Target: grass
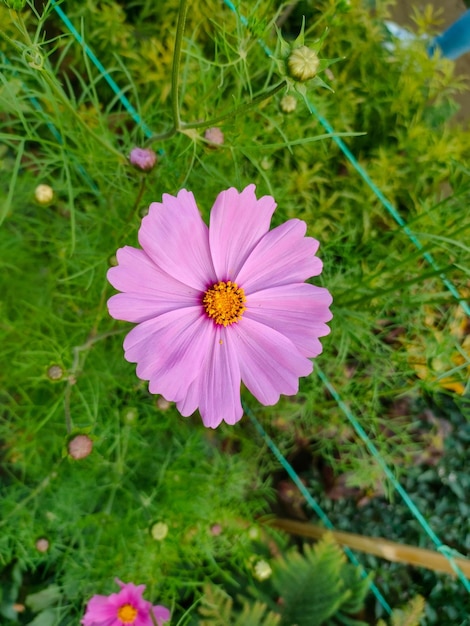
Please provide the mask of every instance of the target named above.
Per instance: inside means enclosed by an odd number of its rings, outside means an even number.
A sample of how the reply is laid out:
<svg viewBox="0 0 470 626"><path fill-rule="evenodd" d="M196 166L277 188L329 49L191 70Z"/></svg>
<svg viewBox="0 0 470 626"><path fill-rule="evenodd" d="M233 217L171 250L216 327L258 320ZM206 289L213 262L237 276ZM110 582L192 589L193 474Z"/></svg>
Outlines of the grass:
<svg viewBox="0 0 470 626"><path fill-rule="evenodd" d="M378 5L374 14L359 4L297 2L291 12L271 1L239 2L241 13L249 16L247 29L216 0L189 8L177 75L172 73L178 2L169 0L159 6L145 0L127 3L107 2L63 5L71 20L159 140L148 141L50 6L14 12L0 5L0 207L2 263L0 429L3 486L0 542L3 618L30 624L34 614L11 609L30 593L57 583L61 595L49 624L76 623L89 596L113 591L113 577L147 584L149 594L173 609L174 623L196 623L196 607L184 618L208 580L230 585L252 576L250 563L258 548L248 531L259 515L268 513L273 499L271 476L277 467L246 416L239 425L207 432L196 415L188 420L150 393L122 354L122 341L130 326L110 319L105 302L114 293L105 276L118 247L136 244L140 220L149 203L185 187L193 191L206 220L218 191L255 182L258 195L272 194L278 203L273 224L295 217L306 220L309 234L320 241L324 270L320 281L334 296L332 329L317 363L393 467L406 476L414 448L413 419L393 420L390 408L400 398L420 403L447 394L463 417L468 420L468 329L461 307L444 286L440 274L451 280L463 298L468 297L468 161L470 145L468 128L452 124L453 94L463 87L449 62L428 59L420 43L389 53L383 46L387 5ZM331 462L334 472L351 471L355 483L366 489L383 479L315 372L301 383L299 394L272 407L260 407L247 393L245 399L286 455L300 438ZM306 41L314 41L329 27L320 57L342 58L324 78L335 91L315 88L307 95L343 139L441 269L433 270L330 138L299 96L295 111L286 114L280 106L284 91L262 98L283 79L258 43L260 37L279 54L273 23L280 18L284 39L294 39L300 30L302 15L306 15ZM238 114L220 122L226 142L215 151L203 139L204 127L174 129L178 118L190 126L222 116L239 107ZM145 176L127 163L131 148L146 143L160 154L156 168ZM66 445L76 432L91 436L94 453L79 462L69 458ZM33 193L40 182L54 188L52 203L39 205ZM169 528L164 540L154 540L150 529L159 521ZM47 552L37 551L36 540L45 537L51 544ZM59 381L47 376L54 364L64 371ZM244 106L259 95L261 101L243 113ZM215 523L224 528L220 536L210 533ZM175 114L175 86L180 102Z"/></svg>

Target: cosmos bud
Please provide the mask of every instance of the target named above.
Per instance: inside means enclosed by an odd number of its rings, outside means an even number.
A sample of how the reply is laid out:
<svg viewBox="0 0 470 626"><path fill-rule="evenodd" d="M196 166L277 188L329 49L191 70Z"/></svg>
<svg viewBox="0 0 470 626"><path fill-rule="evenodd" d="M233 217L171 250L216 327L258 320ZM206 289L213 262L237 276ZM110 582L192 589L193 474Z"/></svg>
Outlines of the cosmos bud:
<svg viewBox="0 0 470 626"><path fill-rule="evenodd" d="M315 77L318 71L320 63L317 53L308 47L304 45L292 50L292 51L288 58L287 63L290 75L295 80L301 82L307 81Z"/></svg>
<svg viewBox="0 0 470 626"><path fill-rule="evenodd" d="M132 165L139 169L143 171L148 171L152 170L156 163L157 157L154 151L150 149L140 148L136 147L131 150L129 157L129 160Z"/></svg>
<svg viewBox="0 0 470 626"><path fill-rule="evenodd" d="M47 205L53 200L54 194L53 188L45 184L41 184L36 187L34 194L37 202L42 205Z"/></svg>
<svg viewBox="0 0 470 626"><path fill-rule="evenodd" d="M75 436L69 441L68 446L68 452L71 458L75 460L80 460L85 458L91 454L93 446L93 442L89 436L81 434Z"/></svg>

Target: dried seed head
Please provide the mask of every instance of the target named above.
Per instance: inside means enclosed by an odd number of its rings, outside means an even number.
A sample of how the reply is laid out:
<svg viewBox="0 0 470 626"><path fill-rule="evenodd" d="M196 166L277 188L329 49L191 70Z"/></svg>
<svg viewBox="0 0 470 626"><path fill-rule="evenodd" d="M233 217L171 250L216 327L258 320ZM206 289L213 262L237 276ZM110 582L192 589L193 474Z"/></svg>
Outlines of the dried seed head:
<svg viewBox="0 0 470 626"><path fill-rule="evenodd" d="M93 446L93 442L89 436L85 435L77 435L71 439L68 444L68 452L71 457L75 460L80 460L90 455L92 451Z"/></svg>
<svg viewBox="0 0 470 626"><path fill-rule="evenodd" d="M314 78L318 71L320 63L317 53L313 50L304 45L292 50L287 61L289 72L292 78L300 82L304 82Z"/></svg>

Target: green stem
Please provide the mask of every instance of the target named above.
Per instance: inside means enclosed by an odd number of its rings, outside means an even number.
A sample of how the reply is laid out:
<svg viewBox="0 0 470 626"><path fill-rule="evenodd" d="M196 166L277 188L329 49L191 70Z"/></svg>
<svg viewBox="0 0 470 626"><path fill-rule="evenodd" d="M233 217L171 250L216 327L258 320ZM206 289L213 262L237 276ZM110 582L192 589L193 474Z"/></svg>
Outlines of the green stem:
<svg viewBox="0 0 470 626"><path fill-rule="evenodd" d="M6 524L7 519L15 515L19 510L23 508L33 499L49 486L50 482L57 476L57 471L60 465L61 461L59 461L54 467L56 468L38 484L39 485L34 489L22 500L6 515L4 517L0 522L0 527Z"/></svg>
<svg viewBox="0 0 470 626"><path fill-rule="evenodd" d="M110 331L96 335L94 333L90 335L84 344L73 348L73 359L72 366L69 372L67 384L64 397L64 411L67 434L71 434L73 428L73 424L71 414L71 400L72 388L77 382L77 380L83 368L85 360L89 350L93 347L94 344L108 337L121 333L123 330L117 330L113 331ZM82 352L84 356L82 360L81 356Z"/></svg>
<svg viewBox="0 0 470 626"><path fill-rule="evenodd" d="M153 136L147 140L146 145L161 141L170 138L175 135L178 130L182 132L189 129L206 128L235 117L252 109L265 100L273 96L286 86L286 81L282 81L282 82L270 89L270 90L259 95L249 102L240 105L232 109L228 112L220 116L202 122L184 123L180 121L180 125L178 129L174 128L166 132Z"/></svg>
<svg viewBox="0 0 470 626"><path fill-rule="evenodd" d="M147 146L151 145L156 142L160 142L164 140L168 139L172 137L177 133L177 129L173 127L168 131L158 134L154 135L145 141L144 146L145 147L149 147Z"/></svg>
<svg viewBox="0 0 470 626"><path fill-rule="evenodd" d="M62 91L49 76L46 69L43 75L45 80L61 102L65 106L80 125L94 140L107 150L119 158L120 162L126 160L123 154L113 146L104 140L88 127L75 108L71 104L66 95L62 93Z"/></svg>
<svg viewBox="0 0 470 626"><path fill-rule="evenodd" d="M282 82L270 89L270 90L259 95L249 102L240 105L232 109L228 112L220 116L207 121L190 123L186 124L185 123L181 124L181 130L183 130L208 127L226 120L228 119L232 119L237 116L250 110L265 100L273 96L286 86L286 81L282 81Z"/></svg>
<svg viewBox="0 0 470 626"><path fill-rule="evenodd" d="M145 189L146 183L146 177L145 173L142 177L142 178L137 196L132 208L129 214L127 221L130 221L133 216L137 210L143 195Z"/></svg>
<svg viewBox="0 0 470 626"><path fill-rule="evenodd" d="M181 55L182 41L184 32L188 6L188 0L180 0L175 42L173 58L171 85L171 95L173 119L175 131L179 130L181 125L180 117L179 102L178 84Z"/></svg>
<svg viewBox="0 0 470 626"><path fill-rule="evenodd" d="M93 139L100 144L107 150L119 157L119 160L124 161L126 160L123 154L92 131L82 119L77 111L72 105L67 97L54 81L49 74L49 69L42 67L43 56L38 45L33 42L26 27L21 14L17 14L17 27L23 35L29 47L23 48L9 38L4 35L3 36L24 54L38 48L41 64L36 69L41 72L45 81L58 98L61 103L65 106L76 120Z"/></svg>

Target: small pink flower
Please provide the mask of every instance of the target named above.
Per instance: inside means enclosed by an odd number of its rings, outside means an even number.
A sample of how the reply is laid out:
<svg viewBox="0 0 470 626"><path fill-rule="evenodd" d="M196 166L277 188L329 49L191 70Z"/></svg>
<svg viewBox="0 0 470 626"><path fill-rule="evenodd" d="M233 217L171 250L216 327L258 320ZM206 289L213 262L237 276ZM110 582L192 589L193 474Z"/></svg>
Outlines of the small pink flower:
<svg viewBox="0 0 470 626"><path fill-rule="evenodd" d="M135 585L131 583L124 583L116 579L116 583L121 587L120 591L109 596L94 595L88 603L85 615L81 621L82 626L154 626L150 613L153 612L156 621L159 626L170 619L170 611L162 606L154 606L142 597L146 585Z"/></svg>
<svg viewBox="0 0 470 626"><path fill-rule="evenodd" d="M303 282L322 271L322 261L315 255L319 245L315 238L305 237L306 223L294 218L274 229L268 230L276 204L271 196L256 198L254 185L249 185L240 193L233 187L219 194L211 211L210 228L203 222L192 193L182 189L176 197L164 193L162 202L151 203L148 216L143 218L138 237L143 250L127 246L117 251L118 266L110 268L107 275L111 284L123 293L112 296L107 304L112 317L138 324L124 339L125 359L137 363L137 377L149 381L149 391L175 403L182 416L190 416L198 407L205 426L215 428L223 421L234 425L243 415L240 394L241 381L263 405L274 405L281 394L292 395L297 394L299 377L309 375L314 367L310 359L323 351L318 338L330 333L326 323L332 316L329 307L333 299L327 289Z"/></svg>
<svg viewBox="0 0 470 626"><path fill-rule="evenodd" d="M131 151L129 158L131 164L144 171L148 171L152 169L156 165L157 157L154 151L150 149L146 149L135 147Z"/></svg>

